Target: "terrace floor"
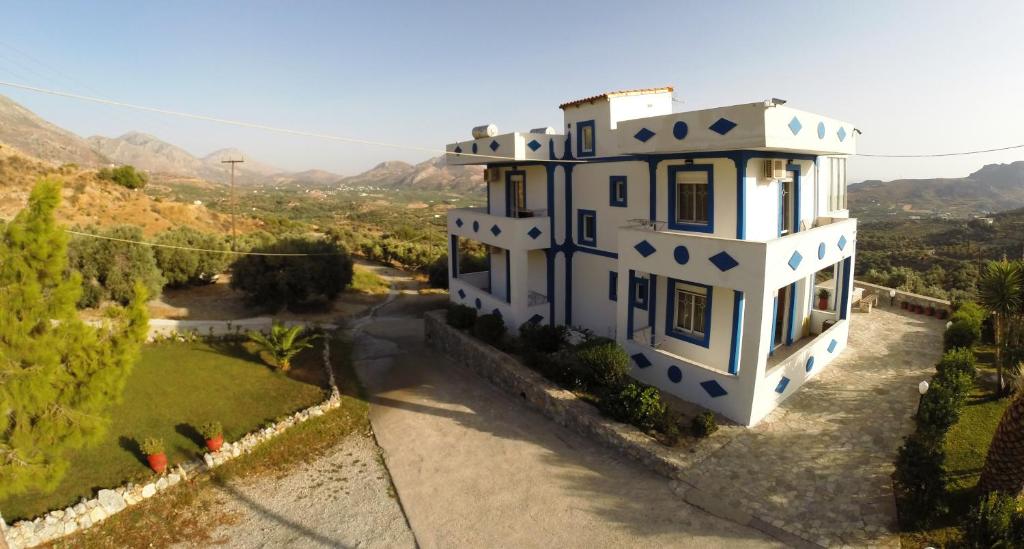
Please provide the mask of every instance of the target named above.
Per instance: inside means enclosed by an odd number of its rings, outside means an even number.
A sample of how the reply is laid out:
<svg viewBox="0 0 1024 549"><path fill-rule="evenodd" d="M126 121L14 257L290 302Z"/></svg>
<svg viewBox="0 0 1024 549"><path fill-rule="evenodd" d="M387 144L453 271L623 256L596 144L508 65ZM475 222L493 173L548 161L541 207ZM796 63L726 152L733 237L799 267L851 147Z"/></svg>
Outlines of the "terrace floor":
<svg viewBox="0 0 1024 549"><path fill-rule="evenodd" d="M756 520L820 546L899 546L892 482L893 462L903 437L912 430L912 417L918 400L917 383L930 376L940 355L943 321L883 306L867 314L853 313L848 347L836 361L752 429L727 429L731 440L695 464L683 481L694 492L686 498L690 502L712 495L719 507L732 510L741 524Z"/></svg>

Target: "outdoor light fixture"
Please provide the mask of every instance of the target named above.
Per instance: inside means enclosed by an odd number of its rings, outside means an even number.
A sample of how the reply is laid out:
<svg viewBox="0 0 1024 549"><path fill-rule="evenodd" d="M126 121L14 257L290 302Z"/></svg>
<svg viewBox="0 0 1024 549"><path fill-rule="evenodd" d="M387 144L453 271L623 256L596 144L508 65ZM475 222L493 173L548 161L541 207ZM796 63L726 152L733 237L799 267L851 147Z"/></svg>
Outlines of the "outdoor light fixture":
<svg viewBox="0 0 1024 549"><path fill-rule="evenodd" d="M929 389L930 386L928 381L921 381L918 386L918 389L921 396L925 395Z"/></svg>
<svg viewBox="0 0 1024 549"><path fill-rule="evenodd" d="M896 291L895 289L890 289L889 292L890 302L890 306L894 306L895 301Z"/></svg>
<svg viewBox="0 0 1024 549"><path fill-rule="evenodd" d="M952 321L948 321L945 326L947 330L951 328L952 324L953 324Z"/></svg>

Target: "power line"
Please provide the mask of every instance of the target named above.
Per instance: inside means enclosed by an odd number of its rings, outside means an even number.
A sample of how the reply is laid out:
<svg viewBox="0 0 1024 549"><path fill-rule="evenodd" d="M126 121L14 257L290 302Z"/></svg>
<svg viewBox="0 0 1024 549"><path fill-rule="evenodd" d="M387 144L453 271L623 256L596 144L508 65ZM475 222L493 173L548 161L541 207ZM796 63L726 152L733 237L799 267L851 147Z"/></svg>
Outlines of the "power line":
<svg viewBox="0 0 1024 549"><path fill-rule="evenodd" d="M78 236L87 237L130 244L142 245L152 247L201 252L255 256L294 257L329 256L349 255L343 252L323 253L281 253L259 252L245 252L230 250L207 249L156 243L152 242L119 238L71 230L69 229L63 229L67 233Z"/></svg>
<svg viewBox="0 0 1024 549"><path fill-rule="evenodd" d="M969 155L1003 151L1024 148L1023 144L1009 146L996 148L957 152L925 154L876 154L856 153L852 156L887 158L926 158L945 157Z"/></svg>
<svg viewBox="0 0 1024 549"><path fill-rule="evenodd" d="M453 152L431 148L338 136L323 133L283 128L261 124L196 114L128 103L97 97L65 92L10 82L0 81L1 86L50 95L109 105L191 119L299 136L309 137L349 143L418 151L434 154L471 157L504 161L516 160L506 156L502 156L463 152ZM531 162L585 163L585 160L566 160L530 159Z"/></svg>

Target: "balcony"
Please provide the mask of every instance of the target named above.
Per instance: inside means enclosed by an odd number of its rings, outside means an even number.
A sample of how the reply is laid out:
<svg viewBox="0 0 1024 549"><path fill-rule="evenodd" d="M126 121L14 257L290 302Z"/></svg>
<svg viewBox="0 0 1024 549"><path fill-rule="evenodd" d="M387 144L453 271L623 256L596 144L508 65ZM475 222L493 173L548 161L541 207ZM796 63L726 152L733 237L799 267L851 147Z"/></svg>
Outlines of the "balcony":
<svg viewBox="0 0 1024 549"><path fill-rule="evenodd" d="M744 291L780 288L795 281L802 279L853 255L856 241L856 219L820 218L816 227L764 242L730 239L692 233L664 230L657 222L628 226L620 229L618 246L620 271L632 270Z"/></svg>
<svg viewBox="0 0 1024 549"><path fill-rule="evenodd" d="M448 230L449 234L509 250L539 250L551 247L550 220L546 210L535 210L527 212L520 212L521 217L508 217L489 214L485 208L459 208L448 211Z"/></svg>
<svg viewBox="0 0 1024 549"><path fill-rule="evenodd" d="M448 144L445 150L451 154L446 155L447 164L454 165L486 164L498 162L513 161L546 160L550 158L552 143L561 151L564 136L539 133L524 133L514 132L487 138L470 140Z"/></svg>

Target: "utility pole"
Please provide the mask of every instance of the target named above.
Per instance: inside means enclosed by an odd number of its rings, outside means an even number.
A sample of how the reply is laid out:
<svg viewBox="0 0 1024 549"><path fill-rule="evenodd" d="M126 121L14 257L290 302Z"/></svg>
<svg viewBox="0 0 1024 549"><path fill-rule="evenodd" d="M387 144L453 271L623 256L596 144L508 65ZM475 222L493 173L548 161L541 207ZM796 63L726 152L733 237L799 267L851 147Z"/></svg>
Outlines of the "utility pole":
<svg viewBox="0 0 1024 549"><path fill-rule="evenodd" d="M244 158L242 159L232 159L222 160L222 163L230 164L231 168L230 175L230 193L231 217L232 251L237 251L237 240L235 219L237 207L236 208L235 191L235 165L239 163L244 163Z"/></svg>

